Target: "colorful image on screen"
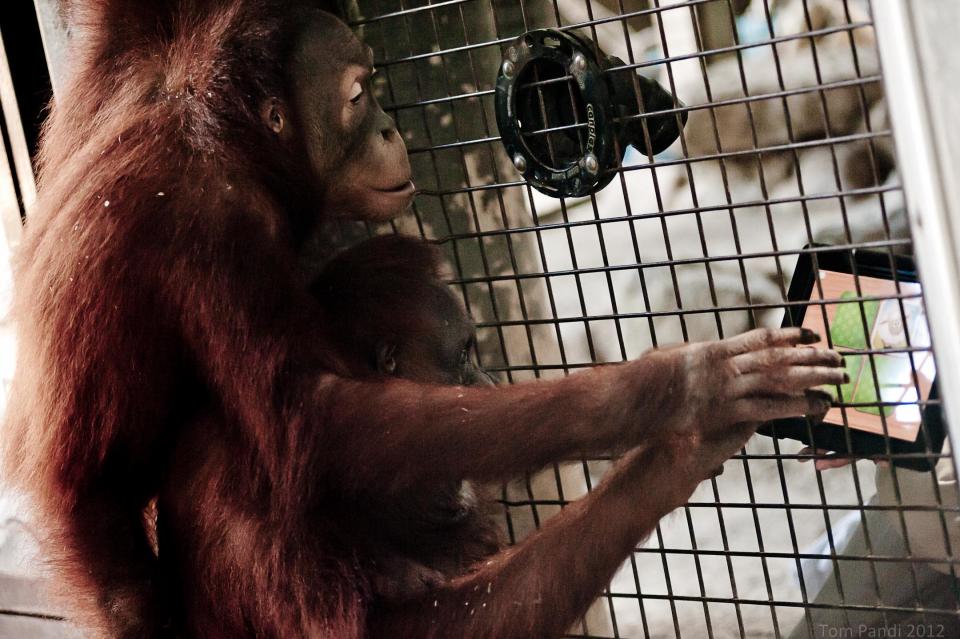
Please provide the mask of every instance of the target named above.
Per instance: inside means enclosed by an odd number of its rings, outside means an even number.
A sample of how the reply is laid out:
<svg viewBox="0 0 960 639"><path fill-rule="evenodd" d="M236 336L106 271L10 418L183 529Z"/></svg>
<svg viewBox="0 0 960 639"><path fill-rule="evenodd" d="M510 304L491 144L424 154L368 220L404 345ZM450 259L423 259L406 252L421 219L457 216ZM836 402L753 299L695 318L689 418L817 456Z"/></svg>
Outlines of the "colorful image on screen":
<svg viewBox="0 0 960 639"><path fill-rule="evenodd" d="M915 402L928 400L936 372L932 353L928 350L911 354L904 352L844 357L851 382L839 388L839 401L853 406L831 408L826 417L825 423L847 424L852 428L879 434L884 433L884 421L890 437L915 442L921 422L921 407ZM854 278L851 274L821 270L820 277L823 298L816 285L810 300L852 300L808 307L802 324L824 336L829 335L834 349L843 352L930 347L929 331L921 299L914 297L857 302L858 296ZM893 281L861 276L857 278L863 298L896 296L898 287ZM900 282L899 286L902 296L920 294L920 284ZM828 389L837 398L837 388Z"/></svg>

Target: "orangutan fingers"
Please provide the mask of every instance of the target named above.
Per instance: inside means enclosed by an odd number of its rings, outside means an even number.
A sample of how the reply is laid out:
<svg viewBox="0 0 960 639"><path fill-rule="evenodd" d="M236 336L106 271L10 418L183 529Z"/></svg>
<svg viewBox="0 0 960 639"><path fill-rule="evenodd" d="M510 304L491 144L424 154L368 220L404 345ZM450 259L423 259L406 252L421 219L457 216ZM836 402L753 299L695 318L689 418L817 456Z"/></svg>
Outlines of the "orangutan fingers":
<svg viewBox="0 0 960 639"><path fill-rule="evenodd" d="M841 385L849 382L849 375L844 368L817 366L792 366L787 368L747 374L734 378L731 383L731 393L735 397L782 395L797 395L808 389L826 385Z"/></svg>
<svg viewBox="0 0 960 639"><path fill-rule="evenodd" d="M733 411L733 419L737 421L767 421L775 419L805 416L803 415L820 416L826 413L832 404L832 399L829 394L818 391L808 391L804 396L760 397L752 397L735 400L732 407Z"/></svg>
<svg viewBox="0 0 960 639"><path fill-rule="evenodd" d="M723 340L717 344L727 356L733 356L758 350L776 347L794 346L806 344L813 344L821 341L821 337L812 330L804 328L794 328L764 328L752 330L737 336Z"/></svg>
<svg viewBox="0 0 960 639"><path fill-rule="evenodd" d="M793 366L815 366L842 367L844 363L843 357L835 351L826 349L786 347L774 347L745 353L732 357L730 361L739 373L743 374L756 372L776 367Z"/></svg>

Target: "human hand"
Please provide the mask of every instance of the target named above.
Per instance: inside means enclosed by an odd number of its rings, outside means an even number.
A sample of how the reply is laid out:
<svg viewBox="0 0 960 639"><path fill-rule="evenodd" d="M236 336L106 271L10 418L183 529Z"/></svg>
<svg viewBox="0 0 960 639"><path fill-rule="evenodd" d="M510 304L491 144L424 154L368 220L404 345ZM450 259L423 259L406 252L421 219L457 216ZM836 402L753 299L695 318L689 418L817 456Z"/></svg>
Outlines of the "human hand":
<svg viewBox="0 0 960 639"><path fill-rule="evenodd" d="M797 460L801 463L806 463L813 459L816 471L822 471L846 466L860 459L844 455L840 455L824 449L819 449L807 446L799 451L798 456L808 455L812 457L802 457ZM884 467L890 464L884 460L872 459L879 466Z"/></svg>

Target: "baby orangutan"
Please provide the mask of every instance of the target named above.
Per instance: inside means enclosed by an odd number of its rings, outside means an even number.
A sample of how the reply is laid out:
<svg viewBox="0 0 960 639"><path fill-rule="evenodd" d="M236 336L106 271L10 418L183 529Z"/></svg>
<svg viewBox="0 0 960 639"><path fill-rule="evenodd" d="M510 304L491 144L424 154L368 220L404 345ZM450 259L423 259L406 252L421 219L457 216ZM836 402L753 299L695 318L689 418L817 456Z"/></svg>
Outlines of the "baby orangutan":
<svg viewBox="0 0 960 639"><path fill-rule="evenodd" d="M332 343L342 344L339 374L354 378L398 377L426 383L450 385L493 385L493 379L474 362L475 332L472 321L438 277L439 252L429 244L399 235L371 239L341 253L331 261L310 288L323 308ZM496 527L488 514L491 505L480 500L471 482L463 481L389 492L372 491L359 503L327 503L308 525L320 535L331 535L353 554L364 583L358 595L384 601L399 601L421 596L448 579L466 572L470 566L499 549ZM236 477L228 480L230 443L221 423L211 412L192 428L186 429L176 448L172 472L158 501L158 544L166 589L179 631L198 637L230 636L222 633L222 614L256 603L226 600L227 593L210 588L228 574L243 580L242 568L251 558L242 553L243 526L254 524L242 514L252 504L237 504Z"/></svg>
<svg viewBox="0 0 960 639"><path fill-rule="evenodd" d="M431 621L456 611L450 606L475 606L479 623L469 637L501 637L505 627L517 638L558 636L584 612L649 527L676 505L676 497L666 498L661 509L637 510L642 475L658 464L671 469L670 448L661 451L655 440L625 455L593 493L573 504L516 547L500 550L495 524L469 481L440 479L430 484L358 487L347 497L324 496L301 522L297 539L276 538L277 547L266 553L248 540L264 538L273 520L291 516L273 507L269 492L258 492L245 459L235 459L237 430L229 428L218 410L210 410L202 421L184 430L173 456L172 471L158 500L159 556L176 630L188 637L223 638L270 636L271 617L282 610L299 609L296 593L279 588L244 588L244 582L275 583L270 574L281 567L270 559L277 553L312 555L317 543L348 566L369 617L356 621L369 637L449 637ZM475 332L473 324L438 276L438 251L426 243L396 235L366 241L333 259L310 289L323 306L323 323L330 343L340 345L336 373L344 378L367 379L403 378L426 384L489 385L493 380L474 363ZM567 594L554 593L553 600L568 599L548 636L526 627L517 595L538 600L540 584L526 582L532 576L540 576L549 587L564 589ZM741 445L753 428L747 425L707 446L704 464L715 469ZM328 579L344 579L318 564L308 576L320 591ZM424 624L413 634L397 634L393 619L400 617L408 624ZM482 576L465 598L447 596ZM313 499L311 486L302 487L306 504ZM462 455L483 455L483 451L463 450ZM566 575L569 566L577 567L576 575Z"/></svg>
<svg viewBox="0 0 960 639"><path fill-rule="evenodd" d="M385 236L368 240L342 253L329 263L310 289L323 306L333 342L342 345L346 377L397 377L430 384L488 386L495 382L475 361L476 335L472 320L439 277L440 252L430 244L404 236ZM372 532L376 534L365 551L375 559L369 574L374 595L398 600L422 593L424 585L464 573L474 563L499 549L495 527L488 516L490 504L479 499L476 489L469 481L440 482L433 486L369 494L359 513L358 539Z"/></svg>

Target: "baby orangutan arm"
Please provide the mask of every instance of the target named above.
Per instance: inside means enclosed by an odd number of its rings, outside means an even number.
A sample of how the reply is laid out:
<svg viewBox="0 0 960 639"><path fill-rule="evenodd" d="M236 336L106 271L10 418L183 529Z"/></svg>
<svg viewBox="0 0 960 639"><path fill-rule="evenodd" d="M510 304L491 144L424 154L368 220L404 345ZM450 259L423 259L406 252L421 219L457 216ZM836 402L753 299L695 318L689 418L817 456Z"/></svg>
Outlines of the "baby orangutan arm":
<svg viewBox="0 0 960 639"><path fill-rule="evenodd" d="M372 611L369 622L369 637L420 637L427 639L466 637L473 639L551 639L562 636L585 611L625 559L667 513L685 502L700 480L712 474L701 469L715 468L738 450L753 433L755 425L740 424L705 440L696 434L667 437L650 446L638 447L618 461L594 491L566 508L518 546L502 551L467 575L444 584L414 601L386 602Z"/></svg>
<svg viewBox="0 0 960 639"><path fill-rule="evenodd" d="M592 369L563 379L494 388L445 387L413 384L402 380L375 383L341 379L328 381L327 396L341 398L328 412L329 423L343 425L349 436L338 437L328 462L338 477L358 478L365 485L378 487L426 484L443 479L472 479L483 482L507 480L560 459L626 449L662 435L722 435L733 424L824 412L830 396L809 389L818 385L842 383L845 374L839 354L829 351L793 347L816 338L802 329L759 329L730 339L650 351L635 361Z"/></svg>

